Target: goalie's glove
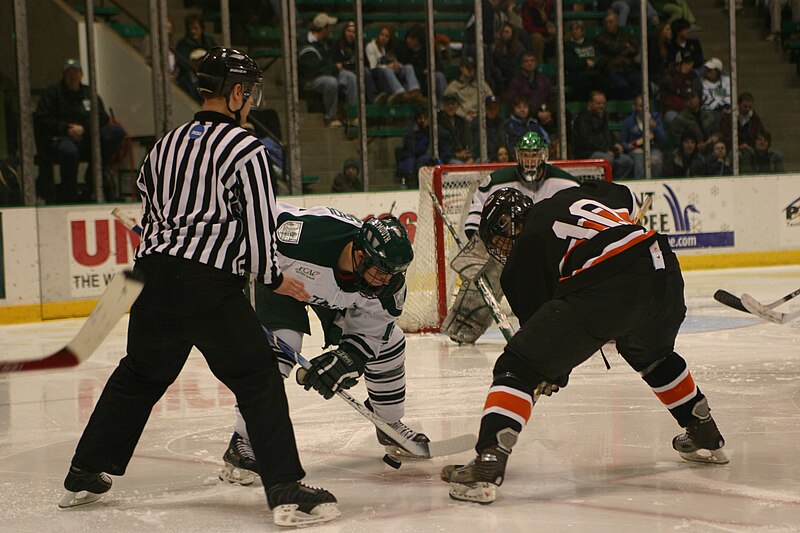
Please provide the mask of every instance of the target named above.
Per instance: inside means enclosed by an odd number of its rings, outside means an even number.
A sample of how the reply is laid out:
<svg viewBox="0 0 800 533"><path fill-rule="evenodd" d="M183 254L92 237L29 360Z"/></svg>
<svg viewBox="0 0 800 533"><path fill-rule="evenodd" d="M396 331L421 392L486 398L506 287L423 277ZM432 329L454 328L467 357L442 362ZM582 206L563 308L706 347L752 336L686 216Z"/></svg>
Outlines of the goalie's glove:
<svg viewBox="0 0 800 533"><path fill-rule="evenodd" d="M359 377L363 374L366 362L362 357L347 352L341 349L334 349L316 357L310 361L311 366L307 369L299 368L296 374L296 381L307 390L314 389L326 399L332 398L337 391L348 389L356 385Z"/></svg>

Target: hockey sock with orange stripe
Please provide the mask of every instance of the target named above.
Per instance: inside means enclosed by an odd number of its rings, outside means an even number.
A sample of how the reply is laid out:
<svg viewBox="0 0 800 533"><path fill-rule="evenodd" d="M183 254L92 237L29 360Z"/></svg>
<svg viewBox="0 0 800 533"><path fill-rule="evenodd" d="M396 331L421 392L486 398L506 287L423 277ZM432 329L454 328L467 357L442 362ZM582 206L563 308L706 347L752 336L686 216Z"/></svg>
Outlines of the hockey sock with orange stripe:
<svg viewBox="0 0 800 533"><path fill-rule="evenodd" d="M643 378L681 426L685 427L697 418L692 412L695 405L705 398L701 391L696 385L685 361L681 356L673 352L673 353L654 366L647 368L643 373Z"/></svg>
<svg viewBox="0 0 800 533"><path fill-rule="evenodd" d="M509 428L518 433L523 429L529 420L534 403L532 395L527 386L515 376L507 374L495 377L486 398L476 451L480 451L497 444L497 434L504 429Z"/></svg>

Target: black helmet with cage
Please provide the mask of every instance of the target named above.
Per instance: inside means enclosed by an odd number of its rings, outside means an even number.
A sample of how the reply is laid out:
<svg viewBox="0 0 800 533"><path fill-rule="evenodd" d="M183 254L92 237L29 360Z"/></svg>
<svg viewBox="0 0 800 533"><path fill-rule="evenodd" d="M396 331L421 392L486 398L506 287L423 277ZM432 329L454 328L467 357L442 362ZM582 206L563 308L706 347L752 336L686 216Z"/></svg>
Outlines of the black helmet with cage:
<svg viewBox="0 0 800 533"><path fill-rule="evenodd" d="M408 233L402 223L393 215L379 218L372 218L364 222L353 244L353 263L356 275L355 284L360 294L367 298L380 298L393 295L404 286L406 272L414 256Z"/></svg>
<svg viewBox="0 0 800 533"><path fill-rule="evenodd" d="M233 88L237 84L242 84L245 100L252 98L251 108L257 109L261 103L262 93L261 77L262 73L255 61L243 52L232 48L215 47L210 50L203 59L198 69L198 88L200 92L224 97L227 101Z"/></svg>
<svg viewBox="0 0 800 533"><path fill-rule="evenodd" d="M491 194L484 204L479 229L479 235L485 246L489 255L504 264L513 247L514 242L522 229L522 223L529 210L534 206L533 201L527 196L518 190L510 187L504 187Z"/></svg>

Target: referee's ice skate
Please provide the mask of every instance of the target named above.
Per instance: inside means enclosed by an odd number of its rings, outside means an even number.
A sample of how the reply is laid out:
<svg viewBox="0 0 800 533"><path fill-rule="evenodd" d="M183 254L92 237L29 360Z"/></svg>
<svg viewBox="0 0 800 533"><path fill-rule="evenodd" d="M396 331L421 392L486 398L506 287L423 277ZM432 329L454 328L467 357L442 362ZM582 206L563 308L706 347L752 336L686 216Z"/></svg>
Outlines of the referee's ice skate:
<svg viewBox="0 0 800 533"><path fill-rule="evenodd" d="M112 479L106 474L101 472L97 473L90 472L71 466L64 482L64 486L66 490L58 505L61 509L84 505L99 500L103 494L109 491L112 485Z"/></svg>
<svg viewBox="0 0 800 533"><path fill-rule="evenodd" d="M272 511L274 523L279 526L301 526L330 521L340 516L336 499L331 493L324 489L307 485L299 481L295 481L271 486L266 491L269 507Z"/></svg>
<svg viewBox="0 0 800 533"><path fill-rule="evenodd" d="M243 485L250 485L255 481L258 475L258 465L249 440L234 432L228 447L223 456L223 460L224 464L219 473L219 479L231 483L235 483Z"/></svg>

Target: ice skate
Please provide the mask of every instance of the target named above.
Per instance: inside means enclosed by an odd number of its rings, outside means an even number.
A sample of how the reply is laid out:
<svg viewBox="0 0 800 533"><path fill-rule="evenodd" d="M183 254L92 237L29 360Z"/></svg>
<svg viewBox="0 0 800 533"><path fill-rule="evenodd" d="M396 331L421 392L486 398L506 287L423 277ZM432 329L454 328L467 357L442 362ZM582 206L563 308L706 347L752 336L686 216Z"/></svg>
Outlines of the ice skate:
<svg viewBox="0 0 800 533"><path fill-rule="evenodd" d="M249 440L234 432L228 447L223 456L224 465L219 474L220 480L241 485L249 485L253 483L258 475L258 465Z"/></svg>
<svg viewBox="0 0 800 533"><path fill-rule="evenodd" d="M269 508L273 511L273 522L279 526L302 526L330 521L340 516L336 499L331 493L324 489L310 486L297 481L280 484L270 487L266 491Z"/></svg>
<svg viewBox="0 0 800 533"><path fill-rule="evenodd" d="M69 508L87 504L98 500L112 487L112 479L106 474L101 472L97 473L88 472L80 469L72 465L64 482L66 492L57 505L61 508Z"/></svg>
<svg viewBox="0 0 800 533"><path fill-rule="evenodd" d="M449 465L444 467L441 473L441 479L449 484L449 495L451 499L486 504L492 503L496 498L496 488L502 484L509 453L500 446L492 446L481 451L479 455L467 465Z"/></svg>
<svg viewBox="0 0 800 533"><path fill-rule="evenodd" d="M383 446L388 454L394 456L404 458L429 459L431 455L418 455L410 452L404 448L380 429L376 428L378 442ZM398 421L387 425L389 425L402 436L415 442L425 445L426 449L430 439L423 433L417 432L407 426L402 421Z"/></svg>
<svg viewBox="0 0 800 533"><path fill-rule="evenodd" d="M711 415L706 418L694 421L685 428L686 432L673 439L672 445L682 458L688 461L716 464L726 464L730 461L722 449L725 443L724 439L720 433Z"/></svg>

